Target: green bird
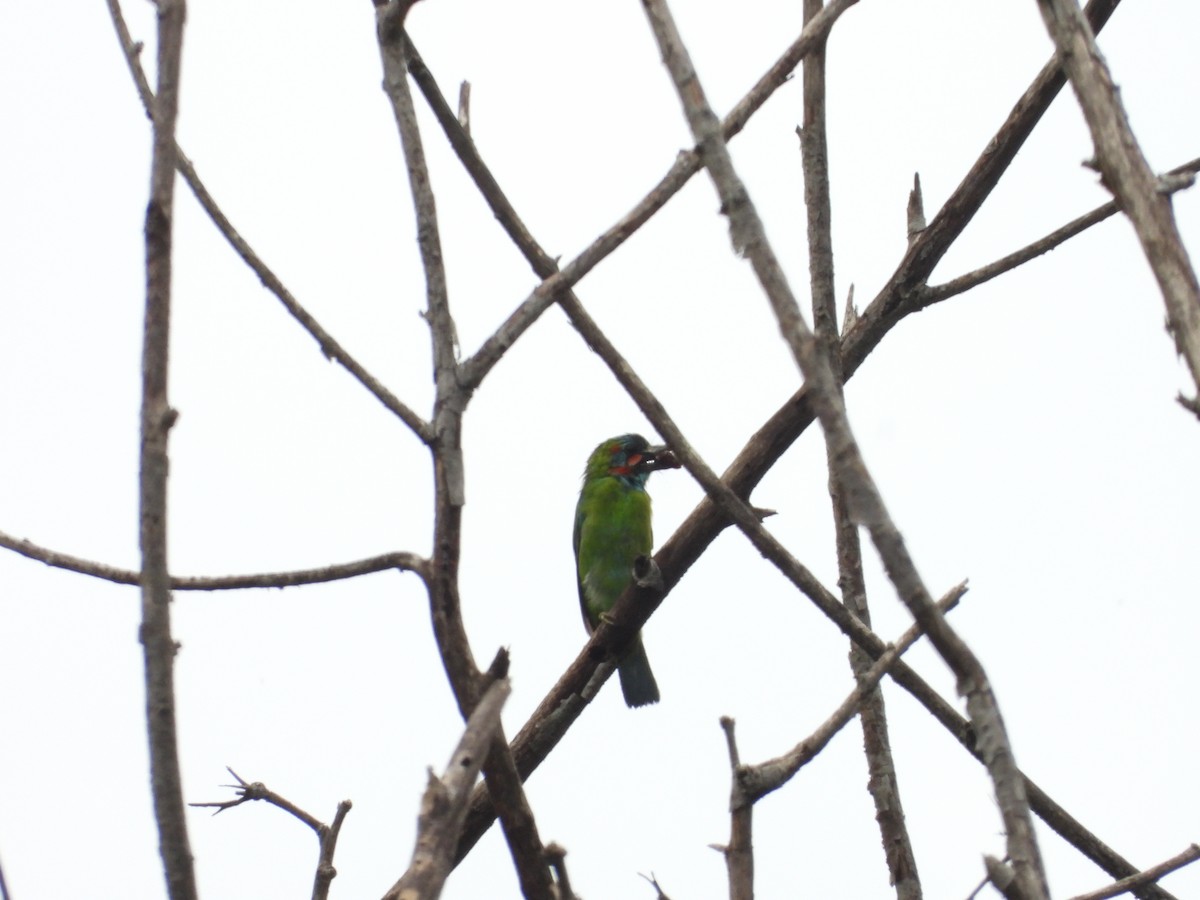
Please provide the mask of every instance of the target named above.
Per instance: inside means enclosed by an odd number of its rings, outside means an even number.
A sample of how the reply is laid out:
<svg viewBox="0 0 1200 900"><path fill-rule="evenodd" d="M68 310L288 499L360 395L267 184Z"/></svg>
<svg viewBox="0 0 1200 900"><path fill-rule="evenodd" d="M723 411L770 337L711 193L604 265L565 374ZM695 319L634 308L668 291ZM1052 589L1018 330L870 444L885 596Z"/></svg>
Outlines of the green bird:
<svg viewBox="0 0 1200 900"><path fill-rule="evenodd" d="M585 627L590 635L631 582L634 563L638 557L649 557L652 551L651 500L644 487L652 469L673 468L680 466L666 446L651 446L641 435L625 434L602 442L589 456L576 509L573 540L576 560L578 589ZM630 708L658 702L661 697L639 633L617 665L624 699Z"/></svg>

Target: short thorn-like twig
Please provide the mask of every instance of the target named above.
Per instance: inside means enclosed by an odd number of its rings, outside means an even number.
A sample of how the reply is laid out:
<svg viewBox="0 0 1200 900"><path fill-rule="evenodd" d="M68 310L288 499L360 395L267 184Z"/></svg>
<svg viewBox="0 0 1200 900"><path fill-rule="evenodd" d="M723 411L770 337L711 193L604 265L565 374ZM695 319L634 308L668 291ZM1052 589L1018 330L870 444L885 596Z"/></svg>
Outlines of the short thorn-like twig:
<svg viewBox="0 0 1200 900"><path fill-rule="evenodd" d="M263 800L291 814L313 830L319 841L319 856L314 879L313 900L326 900L330 885L337 872L332 863L339 834L346 816L352 807L350 799L339 802L332 824L327 825L278 794L270 790L261 782L247 782L227 765L227 770L238 784L221 785L234 790L237 795L233 800L194 803L188 805L193 807L214 809L213 815L240 805L248 801Z"/></svg>

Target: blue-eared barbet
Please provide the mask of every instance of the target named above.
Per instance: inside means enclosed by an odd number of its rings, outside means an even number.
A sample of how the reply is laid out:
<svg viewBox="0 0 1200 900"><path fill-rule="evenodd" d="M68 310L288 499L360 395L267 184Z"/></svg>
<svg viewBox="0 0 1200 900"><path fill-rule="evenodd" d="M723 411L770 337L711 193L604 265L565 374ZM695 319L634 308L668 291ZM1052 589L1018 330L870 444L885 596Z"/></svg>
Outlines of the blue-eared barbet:
<svg viewBox="0 0 1200 900"><path fill-rule="evenodd" d="M587 463L575 515L574 542L579 597L586 629L590 635L632 581L635 561L640 557L648 559L652 551L651 500L644 487L652 470L680 467L674 455L666 446L651 446L641 435L627 434L604 441L592 452ZM660 694L639 633L618 662L618 672L624 699L631 708L659 702Z"/></svg>

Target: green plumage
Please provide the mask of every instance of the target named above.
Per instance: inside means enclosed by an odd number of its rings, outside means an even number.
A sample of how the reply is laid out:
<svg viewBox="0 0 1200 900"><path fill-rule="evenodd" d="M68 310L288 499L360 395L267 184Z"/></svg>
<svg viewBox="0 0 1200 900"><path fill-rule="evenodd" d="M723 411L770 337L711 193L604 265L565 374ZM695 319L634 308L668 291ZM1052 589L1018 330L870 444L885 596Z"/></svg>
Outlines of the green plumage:
<svg viewBox="0 0 1200 900"><path fill-rule="evenodd" d="M645 439L637 435L624 435L601 443L589 457L575 516L574 539L579 595L585 624L589 635L631 582L634 562L639 556L649 557L653 546L650 499L644 485L655 465L656 456L667 448L649 446ZM661 697L639 634L618 663L618 672L625 701L631 708L657 702Z"/></svg>

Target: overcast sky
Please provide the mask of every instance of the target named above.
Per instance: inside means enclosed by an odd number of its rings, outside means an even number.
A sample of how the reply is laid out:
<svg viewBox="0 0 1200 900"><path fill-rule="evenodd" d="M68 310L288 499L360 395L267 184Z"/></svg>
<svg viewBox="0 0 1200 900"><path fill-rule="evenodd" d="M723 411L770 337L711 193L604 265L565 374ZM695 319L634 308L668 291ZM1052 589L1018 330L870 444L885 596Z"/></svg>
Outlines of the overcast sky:
<svg viewBox="0 0 1200 900"><path fill-rule="evenodd" d="M1195 713L1200 425L1173 398L1194 391L1163 327L1164 305L1128 223L1115 217L1039 261L899 324L847 387L851 421L890 509L934 594L968 577L972 588L951 619L989 670L1023 771L1118 852L1146 867L1200 839ZM136 569L142 266L150 134L103 4L0 4L0 530L66 553ZM433 399L423 285L399 140L384 93L370 3L192 2L185 42L179 141L234 224L325 327L407 403L426 415ZM181 183L178 189L171 384L170 564L175 574L214 575L308 568L393 550L430 551L431 465L418 441L308 338L233 254ZM431 638L426 598L417 577L393 572L307 589L176 596L178 711L186 799L225 800L226 764L328 821L342 798L355 801L338 846L333 897L378 897L408 864L426 766L443 767L462 729ZM732 531L687 573L644 632L663 702L631 712L610 683L527 785L542 837L565 845L574 888L589 898L654 896L637 874L653 872L675 900L725 897L725 865L707 845L728 839L728 764L718 716L735 716L745 762L777 756L820 724L852 688L843 636ZM0 551L0 859L14 898L154 898L164 894L148 789L138 591L55 569ZM429 0L413 8L408 30L448 96L471 80L473 137L512 201L547 251L568 260L635 204L692 142L638 2ZM1052 51L1035 3L862 1L837 24L829 50L829 127L837 296L874 297L904 253L906 195L918 170L932 218ZM467 413L462 607L477 660L511 647L513 690L503 720L512 736L583 645L569 543L582 463L599 439L650 427L555 308L517 343L476 394ZM578 287L582 301L718 472L800 381L747 264L732 255L712 185L700 177ZM855 723L789 785L755 807L757 885L761 897L890 897ZM885 683L900 787L927 897L964 898L982 876L982 854L1004 855L1000 818L985 773L908 695ZM1100 39L1145 153L1158 171L1200 156L1200 8L1184 0L1127 0ZM1109 199L1088 168L1091 144L1071 93L1065 90L931 282L939 283L1008 253ZM464 354L473 351L537 282L463 174L418 98L443 231L451 301ZM311 832L279 811L256 803L216 817L194 810L188 822L203 897L306 897L317 853ZM713 106L726 112L800 32L800 2L748 0L735 6L676 1L675 13ZM797 81L783 87L733 144L733 155L798 295L808 304ZM774 533L832 589L837 581L821 436L811 428L753 494ZM512 897L520 893L496 828L448 881L447 898ZM1038 827L1054 896L1066 897L1109 880L1046 828ZM702 497L685 472L650 479L660 545ZM911 621L868 552L874 629L890 641ZM1180 194L1174 207L1194 257L1200 247L1200 199ZM949 671L923 644L908 660L953 700ZM127 3L131 27L153 61L153 7ZM1163 882L1177 897L1200 896L1200 869Z"/></svg>

